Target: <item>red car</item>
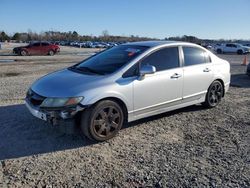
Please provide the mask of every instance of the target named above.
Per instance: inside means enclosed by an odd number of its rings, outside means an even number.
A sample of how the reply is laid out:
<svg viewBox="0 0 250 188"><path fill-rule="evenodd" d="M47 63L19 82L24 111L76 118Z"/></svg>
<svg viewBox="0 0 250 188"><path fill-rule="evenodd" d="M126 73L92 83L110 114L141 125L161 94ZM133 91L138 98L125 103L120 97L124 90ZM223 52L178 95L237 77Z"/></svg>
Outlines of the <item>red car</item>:
<svg viewBox="0 0 250 188"><path fill-rule="evenodd" d="M25 56L28 55L51 55L51 56L59 52L60 50L59 46L52 44L51 44L47 42L35 42L26 46L18 47L14 48L13 51L14 54Z"/></svg>

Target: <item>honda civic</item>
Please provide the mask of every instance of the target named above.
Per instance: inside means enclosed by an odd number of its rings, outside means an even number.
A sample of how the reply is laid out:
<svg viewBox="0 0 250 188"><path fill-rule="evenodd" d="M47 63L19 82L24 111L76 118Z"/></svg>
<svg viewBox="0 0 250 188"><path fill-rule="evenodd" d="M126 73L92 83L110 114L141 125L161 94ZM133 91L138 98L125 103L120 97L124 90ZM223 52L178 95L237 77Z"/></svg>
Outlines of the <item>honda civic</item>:
<svg viewBox="0 0 250 188"><path fill-rule="evenodd" d="M26 99L26 105L30 112L37 118L59 125L61 121L77 119L82 133L92 140L103 141L109 139L115 136L125 123L173 110L200 103L209 108L216 107L229 89L230 79L230 64L225 60L221 59L206 49L198 45L184 42L160 41L148 41L140 42L128 43L116 46L94 55L73 66L49 74L39 79L33 83L27 93Z"/></svg>

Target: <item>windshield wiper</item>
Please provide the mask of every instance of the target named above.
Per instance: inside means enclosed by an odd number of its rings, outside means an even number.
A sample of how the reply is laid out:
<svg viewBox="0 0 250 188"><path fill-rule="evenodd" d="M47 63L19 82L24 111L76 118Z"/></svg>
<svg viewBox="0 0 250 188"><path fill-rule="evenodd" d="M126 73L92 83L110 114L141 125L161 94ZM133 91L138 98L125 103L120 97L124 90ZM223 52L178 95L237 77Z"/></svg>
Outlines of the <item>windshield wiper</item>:
<svg viewBox="0 0 250 188"><path fill-rule="evenodd" d="M97 71L88 67L80 67L74 66L70 68L75 69L80 71L84 71L87 72L85 71L89 72L100 75L104 75L104 73Z"/></svg>

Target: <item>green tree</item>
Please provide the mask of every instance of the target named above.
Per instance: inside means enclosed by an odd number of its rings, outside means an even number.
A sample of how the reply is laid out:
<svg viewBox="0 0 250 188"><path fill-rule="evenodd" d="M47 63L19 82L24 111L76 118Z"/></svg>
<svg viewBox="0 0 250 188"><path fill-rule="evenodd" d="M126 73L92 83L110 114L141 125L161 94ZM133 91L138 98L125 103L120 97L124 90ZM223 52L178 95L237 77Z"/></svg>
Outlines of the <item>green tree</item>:
<svg viewBox="0 0 250 188"><path fill-rule="evenodd" d="M12 38L12 40L16 40L19 41L20 39L20 32L19 34L18 32L14 34Z"/></svg>
<svg viewBox="0 0 250 188"><path fill-rule="evenodd" d="M3 41L10 40L10 38L3 30L0 35L0 41Z"/></svg>
<svg viewBox="0 0 250 188"><path fill-rule="evenodd" d="M73 40L78 40L78 33L75 31L73 31L72 36Z"/></svg>

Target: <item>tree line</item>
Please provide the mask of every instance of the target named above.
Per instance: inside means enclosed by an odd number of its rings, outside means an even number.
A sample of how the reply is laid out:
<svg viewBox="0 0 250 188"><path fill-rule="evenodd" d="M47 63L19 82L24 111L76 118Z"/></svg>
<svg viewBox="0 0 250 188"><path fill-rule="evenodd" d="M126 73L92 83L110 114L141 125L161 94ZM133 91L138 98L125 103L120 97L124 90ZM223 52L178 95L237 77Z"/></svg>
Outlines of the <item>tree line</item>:
<svg viewBox="0 0 250 188"><path fill-rule="evenodd" d="M0 40L1 42L13 40L19 42L41 41L94 41L101 42L99 41L106 42L122 42L126 41L130 42L139 41L152 40L156 40L155 38L141 37L132 35L130 36L119 36L109 35L107 30L106 30L101 33L103 34L99 36L87 35L81 35L79 34L75 31L64 32L56 31L47 31L39 33L39 34L35 32L30 31L21 33L17 32L11 36L5 33L4 31L0 32Z"/></svg>
<svg viewBox="0 0 250 188"><path fill-rule="evenodd" d="M124 36L120 36L110 35L107 30L104 30L100 36L86 35L81 35L74 31L63 32L57 31L48 31L37 33L30 30L27 31L29 32L17 32L12 35L8 35L5 31L0 31L0 40L1 42L13 40L12 41L20 42L41 41L49 41L53 42L58 41L92 41L101 42L132 42L138 41L155 40L160 40L156 38L142 37L141 37L137 35ZM222 39L218 40L200 39L194 36L182 35L184 36L170 37L166 37L165 40L180 41L190 42L198 44L209 43L213 43L234 42L247 42L243 40L226 40Z"/></svg>

